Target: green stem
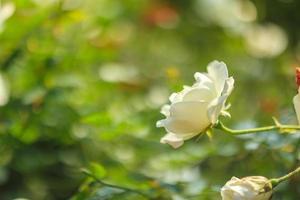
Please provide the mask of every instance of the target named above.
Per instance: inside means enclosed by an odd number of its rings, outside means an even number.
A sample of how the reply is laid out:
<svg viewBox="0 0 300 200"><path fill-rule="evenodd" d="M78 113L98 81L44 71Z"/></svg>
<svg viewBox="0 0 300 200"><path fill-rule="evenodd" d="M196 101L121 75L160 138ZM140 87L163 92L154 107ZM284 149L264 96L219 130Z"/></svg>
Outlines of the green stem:
<svg viewBox="0 0 300 200"><path fill-rule="evenodd" d="M270 126L255 128L239 130L234 130L227 127L221 122L220 122L214 127L216 128L224 131L227 133L234 135L239 135L251 133L265 132L267 131L278 130L281 132L294 132L292 131L300 130L300 126L296 125L286 125L278 124L280 123Z"/></svg>
<svg viewBox="0 0 300 200"><path fill-rule="evenodd" d="M298 173L300 173L300 165L299 167L295 169L295 170L284 176L278 178L270 179L270 181L272 185L273 189L275 187L282 182L287 180Z"/></svg>
<svg viewBox="0 0 300 200"><path fill-rule="evenodd" d="M110 187L126 191L127 192L135 193L145 197L147 199L149 199L148 195L144 194L144 193L137 190L121 186L111 184L104 182L101 180L97 178L97 177L87 170L82 170L83 173L88 176L95 180L96 182L104 186Z"/></svg>

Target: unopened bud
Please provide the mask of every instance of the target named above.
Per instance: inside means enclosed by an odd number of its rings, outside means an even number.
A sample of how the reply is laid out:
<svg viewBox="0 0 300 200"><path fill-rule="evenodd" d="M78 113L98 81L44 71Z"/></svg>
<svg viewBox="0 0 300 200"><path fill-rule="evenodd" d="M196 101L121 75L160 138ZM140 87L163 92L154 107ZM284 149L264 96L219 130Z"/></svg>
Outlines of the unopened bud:
<svg viewBox="0 0 300 200"><path fill-rule="evenodd" d="M250 177L245 177L240 179L233 176L231 180L230 180L222 187L221 192L222 200L268 200L271 198L272 194L272 186L270 182L267 178L260 176L248 176Z"/></svg>

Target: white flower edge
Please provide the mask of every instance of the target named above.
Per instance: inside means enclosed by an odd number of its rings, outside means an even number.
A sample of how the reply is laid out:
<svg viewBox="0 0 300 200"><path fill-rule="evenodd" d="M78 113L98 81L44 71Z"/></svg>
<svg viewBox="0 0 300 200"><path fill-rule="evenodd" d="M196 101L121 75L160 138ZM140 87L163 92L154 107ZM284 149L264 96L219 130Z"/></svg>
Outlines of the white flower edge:
<svg viewBox="0 0 300 200"><path fill-rule="evenodd" d="M3 28L3 25L6 20L13 15L13 14L15 10L15 6L12 2L4 3L2 6L0 1L0 32Z"/></svg>

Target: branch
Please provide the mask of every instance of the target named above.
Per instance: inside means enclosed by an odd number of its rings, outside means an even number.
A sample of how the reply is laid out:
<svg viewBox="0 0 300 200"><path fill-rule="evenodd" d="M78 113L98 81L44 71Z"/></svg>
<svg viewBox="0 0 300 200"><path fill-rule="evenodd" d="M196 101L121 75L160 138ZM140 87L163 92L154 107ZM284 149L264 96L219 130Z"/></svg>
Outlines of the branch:
<svg viewBox="0 0 300 200"><path fill-rule="evenodd" d="M270 179L270 181L272 185L273 189L275 187L282 182L287 180L298 173L300 173L300 165L299 167L295 169L295 170L284 176L278 178Z"/></svg>
<svg viewBox="0 0 300 200"><path fill-rule="evenodd" d="M214 127L216 128L224 131L229 134L234 135L239 135L253 133L265 132L268 131L277 130L281 132L285 132L289 133L293 132L297 130L300 130L300 126L298 125L284 125L280 124L277 120L274 119L275 123L275 125L263 127L247 129L239 130L235 130L227 127L221 122L220 122Z"/></svg>
<svg viewBox="0 0 300 200"><path fill-rule="evenodd" d="M90 177L96 182L104 186L105 186L118 189L123 190L127 192L135 193L145 197L145 198L149 199L148 195L147 195L142 192L138 190L133 189L121 186L111 184L104 182L96 177L96 176L89 171L84 169L81 171L86 175Z"/></svg>

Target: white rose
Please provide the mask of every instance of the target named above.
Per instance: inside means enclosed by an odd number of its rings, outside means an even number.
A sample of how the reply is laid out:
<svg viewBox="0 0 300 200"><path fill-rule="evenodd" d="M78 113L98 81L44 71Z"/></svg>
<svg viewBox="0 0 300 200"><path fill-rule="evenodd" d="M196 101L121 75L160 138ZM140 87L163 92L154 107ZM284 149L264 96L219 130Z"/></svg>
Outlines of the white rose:
<svg viewBox="0 0 300 200"><path fill-rule="evenodd" d="M295 97L294 95L293 102L296 113L299 125L300 123L300 88L298 89L298 93Z"/></svg>
<svg viewBox="0 0 300 200"><path fill-rule="evenodd" d="M267 178L260 176L249 176L251 177L246 177L241 179L234 177L232 177L230 181L229 181L221 188L221 192L222 200L268 200L271 198L272 194L272 186L270 182Z"/></svg>
<svg viewBox="0 0 300 200"><path fill-rule="evenodd" d="M7 104L9 100L9 86L8 82L2 74L0 74L0 106L3 106Z"/></svg>
<svg viewBox="0 0 300 200"><path fill-rule="evenodd" d="M0 2L0 32L2 32L3 28L3 26L5 22L8 18L12 16L15 10L15 5L12 3L11 2L5 3L2 5L1 4L1 0Z"/></svg>
<svg viewBox="0 0 300 200"><path fill-rule="evenodd" d="M295 97L294 95L293 102L296 113L299 125L300 123L300 68L296 68L296 83L298 87L298 93Z"/></svg>
<svg viewBox="0 0 300 200"><path fill-rule="evenodd" d="M208 73L201 73L197 72L194 76L197 81L191 86L185 86L182 92L174 93L169 97L171 104L169 105L164 105L161 110L161 113L165 115L166 119L161 120L157 122L157 127L164 127L168 133L161 139L161 143L167 143L176 148L180 147L184 142L184 141L193 137L204 131L212 125L216 123L220 114L229 115L226 111L225 103L233 88L234 80L232 77L228 77L228 71L225 63L216 61L212 61L207 68Z"/></svg>

